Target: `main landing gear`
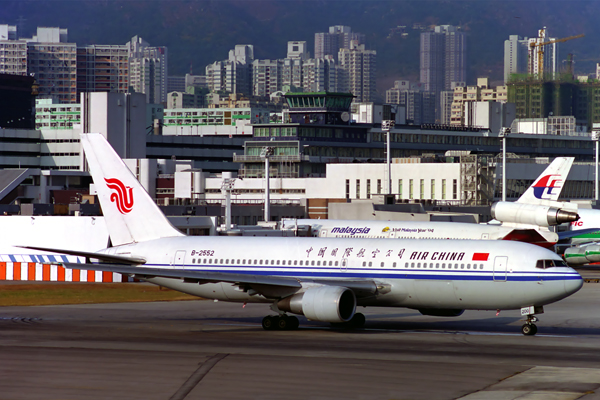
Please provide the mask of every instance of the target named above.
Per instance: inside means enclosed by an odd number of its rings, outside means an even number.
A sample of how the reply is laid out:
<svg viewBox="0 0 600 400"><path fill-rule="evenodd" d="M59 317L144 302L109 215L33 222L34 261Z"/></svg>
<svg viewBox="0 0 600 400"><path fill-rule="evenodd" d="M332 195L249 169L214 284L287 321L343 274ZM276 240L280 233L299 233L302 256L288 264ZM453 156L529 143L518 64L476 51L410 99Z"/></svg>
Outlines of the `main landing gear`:
<svg viewBox="0 0 600 400"><path fill-rule="evenodd" d="M299 326L299 322L298 318L294 316L290 316L283 314L276 316L268 316L264 317L262 321L262 325L263 329L268 330L296 330Z"/></svg>
<svg viewBox="0 0 600 400"><path fill-rule="evenodd" d="M528 315L526 321L526 322L521 328L522 333L527 336L532 336L536 334L537 332L537 326L533 323L538 321L537 317L533 315Z"/></svg>

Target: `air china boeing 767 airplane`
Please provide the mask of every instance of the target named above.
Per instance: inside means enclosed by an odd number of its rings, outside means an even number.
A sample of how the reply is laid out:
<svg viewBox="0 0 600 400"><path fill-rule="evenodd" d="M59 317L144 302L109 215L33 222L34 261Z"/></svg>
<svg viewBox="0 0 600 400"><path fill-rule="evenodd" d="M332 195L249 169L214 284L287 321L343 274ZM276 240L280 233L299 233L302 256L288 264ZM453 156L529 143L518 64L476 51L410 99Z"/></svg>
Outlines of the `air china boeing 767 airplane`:
<svg viewBox="0 0 600 400"><path fill-rule="evenodd" d="M86 257L86 264L64 264L69 268L109 271L130 275L158 285L205 298L244 303L249 302L268 304L275 315L264 317L262 324L265 329L296 329L300 321L292 314L305 315L309 320L326 322L345 327L361 327L365 321L364 315L356 312L357 306L404 307L418 310L425 315L458 316L465 310L519 310L526 320L522 328L523 335L533 335L537 331L535 314L543 312L543 306L561 300L582 288L582 279L578 273L565 265L558 255L541 247L525 243L505 241L314 238L254 237L186 237L174 228L101 134L83 134L81 140L102 208L113 246L98 252L85 252L51 249L56 252Z"/></svg>

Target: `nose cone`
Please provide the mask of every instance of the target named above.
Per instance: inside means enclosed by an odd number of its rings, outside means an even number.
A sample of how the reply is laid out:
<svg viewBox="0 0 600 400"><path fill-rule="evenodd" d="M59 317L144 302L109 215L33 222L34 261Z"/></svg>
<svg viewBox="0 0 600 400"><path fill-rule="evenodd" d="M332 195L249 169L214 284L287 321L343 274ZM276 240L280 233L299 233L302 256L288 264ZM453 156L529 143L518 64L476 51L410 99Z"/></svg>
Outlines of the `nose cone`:
<svg viewBox="0 0 600 400"><path fill-rule="evenodd" d="M571 270L573 271L572 279L567 279L564 281L565 289L566 296L569 296L575 293L580 290L583 285L583 279L575 270Z"/></svg>

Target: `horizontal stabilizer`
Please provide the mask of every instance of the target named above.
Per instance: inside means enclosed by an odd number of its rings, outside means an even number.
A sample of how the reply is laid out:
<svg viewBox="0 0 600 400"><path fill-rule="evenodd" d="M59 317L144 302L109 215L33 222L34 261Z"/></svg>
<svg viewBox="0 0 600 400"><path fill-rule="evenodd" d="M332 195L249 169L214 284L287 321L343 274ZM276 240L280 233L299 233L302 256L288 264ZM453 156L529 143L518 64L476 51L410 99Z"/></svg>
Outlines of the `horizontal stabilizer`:
<svg viewBox="0 0 600 400"><path fill-rule="evenodd" d="M145 264L146 262L145 258L136 257L132 257L112 255L105 254L101 253L87 252L71 250L47 248L42 247L28 246L16 246L18 247L35 250L50 252L54 253L65 254L74 256L83 257L87 259L97 259L106 262L123 264L130 265L136 265ZM82 264L73 264L76 265L84 265Z"/></svg>

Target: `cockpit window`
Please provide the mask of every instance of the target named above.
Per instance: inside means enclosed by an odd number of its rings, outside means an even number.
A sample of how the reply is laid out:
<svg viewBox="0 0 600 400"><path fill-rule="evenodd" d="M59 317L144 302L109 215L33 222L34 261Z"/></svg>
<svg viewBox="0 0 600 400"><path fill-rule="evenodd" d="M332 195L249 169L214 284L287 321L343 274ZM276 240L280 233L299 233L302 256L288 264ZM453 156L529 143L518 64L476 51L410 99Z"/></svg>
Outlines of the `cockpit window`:
<svg viewBox="0 0 600 400"><path fill-rule="evenodd" d="M536 268L545 269L555 267L565 267L568 265L562 260L538 260L536 264Z"/></svg>

